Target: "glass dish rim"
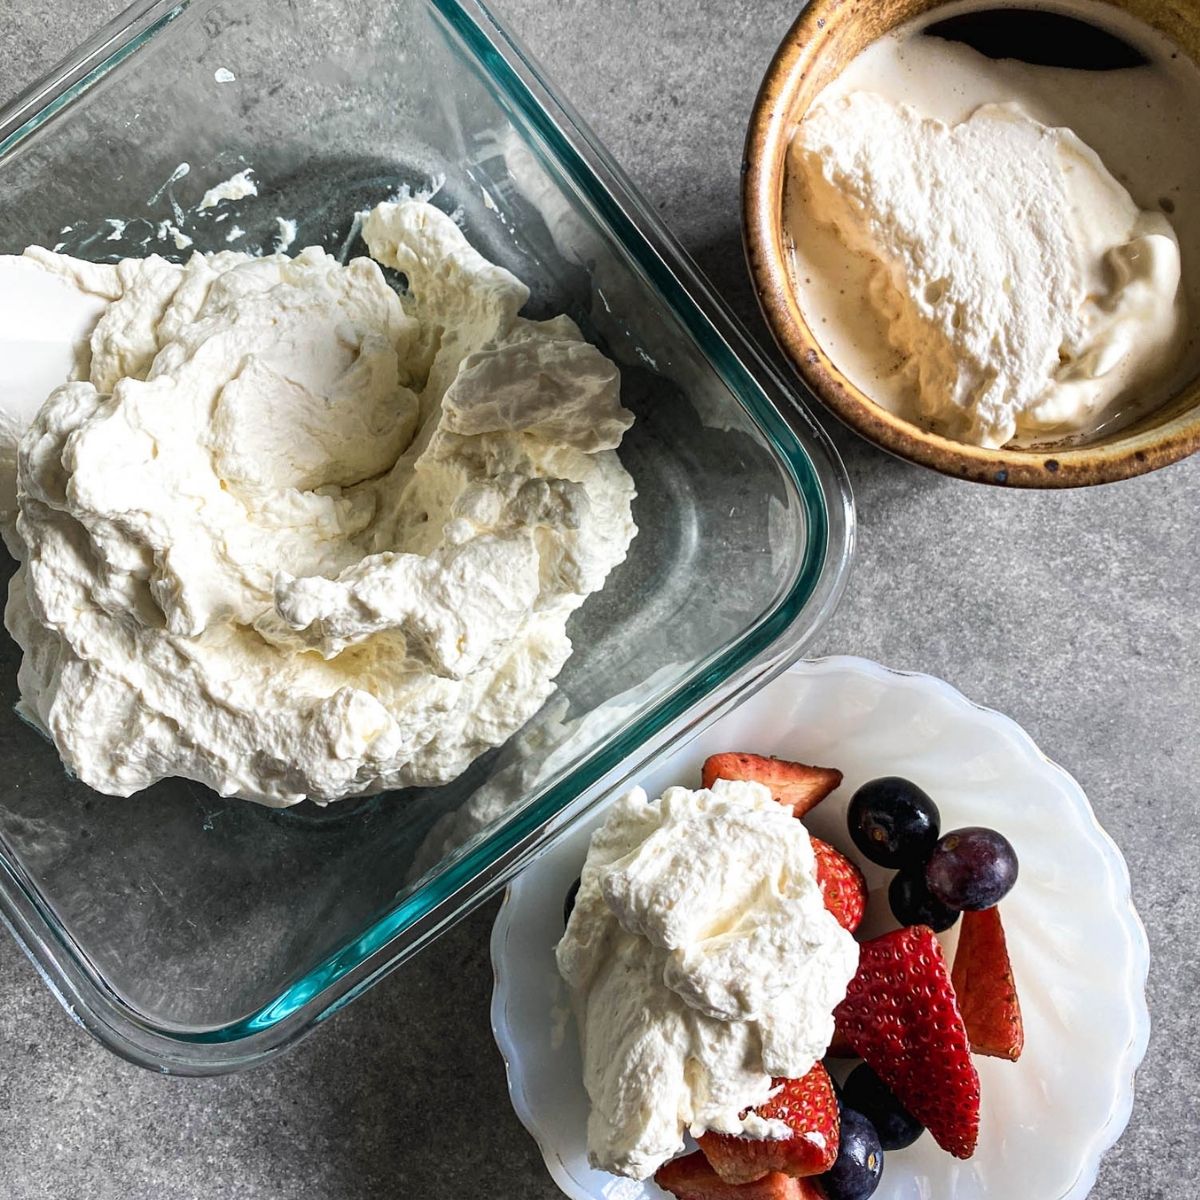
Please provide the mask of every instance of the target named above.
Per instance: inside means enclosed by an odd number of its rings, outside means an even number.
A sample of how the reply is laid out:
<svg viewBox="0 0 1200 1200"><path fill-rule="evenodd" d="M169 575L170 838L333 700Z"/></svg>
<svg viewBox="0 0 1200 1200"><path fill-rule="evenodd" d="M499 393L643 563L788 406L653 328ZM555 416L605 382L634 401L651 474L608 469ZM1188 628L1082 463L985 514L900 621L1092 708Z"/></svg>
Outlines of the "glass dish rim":
<svg viewBox="0 0 1200 1200"><path fill-rule="evenodd" d="M803 504L808 535L803 555L790 584L756 622L694 669L667 697L601 742L568 772L560 772L535 802L391 907L250 1015L206 1030L175 1028L150 1021L119 996L56 920L31 879L0 851L0 916L70 1016L116 1053L137 1064L176 1074L203 1075L242 1069L279 1052L344 1006L503 885L530 856L541 852L596 803L613 776L632 773L682 737L697 731L749 690L785 668L803 650L804 640L786 637L803 615L809 637L823 624L843 593L854 541L854 511L846 471L829 437L780 380L680 246L584 123L546 80L542 71L482 0L425 0L463 43L488 82L545 143L562 171L601 216L648 281L704 354L775 455ZM182 16L193 0L138 0L0 110L0 167L14 150ZM807 449L785 413L805 426Z"/></svg>

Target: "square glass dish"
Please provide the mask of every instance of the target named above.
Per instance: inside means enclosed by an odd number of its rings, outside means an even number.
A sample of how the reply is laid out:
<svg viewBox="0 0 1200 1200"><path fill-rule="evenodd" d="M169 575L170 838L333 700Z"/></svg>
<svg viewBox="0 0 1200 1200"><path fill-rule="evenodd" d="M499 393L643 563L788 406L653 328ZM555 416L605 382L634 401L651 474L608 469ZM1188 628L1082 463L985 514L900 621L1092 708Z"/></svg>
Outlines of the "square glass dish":
<svg viewBox="0 0 1200 1200"><path fill-rule="evenodd" d="M342 254L362 252L356 213L387 197L419 193L455 216L477 248L531 286L528 315L569 314L622 369L622 400L638 418L619 452L639 491L633 514L640 530L627 560L571 621L574 652L549 703L527 727L448 786L272 811L173 779L126 800L99 796L66 775L53 748L12 714L18 651L6 638L0 653L0 909L67 1009L106 1045L134 1061L166 1071L213 1074L251 1064L281 1049L362 991L507 880L603 795L795 659L840 595L850 555L854 517L843 468L825 436L772 375L661 225L503 27L476 0L141 1L0 114L0 252L18 252L34 242L100 261L155 252L179 260L196 250L274 250L296 225L294 248L315 243ZM259 194L199 210L206 188L252 167Z"/></svg>

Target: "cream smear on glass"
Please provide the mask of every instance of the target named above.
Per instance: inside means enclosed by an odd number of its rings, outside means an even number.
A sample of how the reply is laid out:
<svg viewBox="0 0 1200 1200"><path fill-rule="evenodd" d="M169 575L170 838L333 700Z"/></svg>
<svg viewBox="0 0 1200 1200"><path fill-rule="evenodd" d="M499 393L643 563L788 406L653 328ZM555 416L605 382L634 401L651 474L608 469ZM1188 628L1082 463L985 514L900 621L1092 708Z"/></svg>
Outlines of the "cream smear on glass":
<svg viewBox="0 0 1200 1200"><path fill-rule="evenodd" d="M1175 46L1141 24L1106 9L1103 26L1146 56L1148 65L1101 71L1039 66L1008 59L991 59L962 43L922 34L925 28L948 17L997 7L975 3L946 6L872 44L823 90L812 108L832 108L854 94L870 93L953 127L965 122L984 105L1018 105L1022 113L1046 126L1069 129L1095 153L1144 214L1168 223L1178 241L1182 269L1181 302L1187 313L1186 327L1162 355L1145 354L1148 364L1169 363L1151 375L1135 374L1126 394L1077 416L1072 428L1045 434L1046 440L1083 439L1125 425L1169 398L1200 371L1200 343L1194 330L1200 309L1200 158L1194 152L1194 120L1200 109L1200 72ZM868 301L880 263L848 247L836 229L815 217L813 197L797 178L795 147L785 202L785 228L791 241L798 301L814 334L841 371L879 405L911 419L918 410L911 370L905 371L906 356L889 341L889 320L877 305ZM1064 10L1093 22L1095 5ZM1028 445L1042 436L1017 437Z"/></svg>

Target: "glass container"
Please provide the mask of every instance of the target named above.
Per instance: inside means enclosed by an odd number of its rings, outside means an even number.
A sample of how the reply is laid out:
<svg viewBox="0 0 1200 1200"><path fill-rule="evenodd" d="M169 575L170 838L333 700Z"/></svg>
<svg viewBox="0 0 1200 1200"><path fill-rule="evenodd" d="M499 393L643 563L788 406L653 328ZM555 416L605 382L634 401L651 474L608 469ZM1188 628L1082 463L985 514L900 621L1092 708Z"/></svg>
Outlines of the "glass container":
<svg viewBox="0 0 1200 1200"><path fill-rule="evenodd" d="M98 261L157 252L178 261L193 252L237 248L270 253L290 238L347 256L363 251L357 213L390 196L421 195L454 215L476 247L531 286L528 316L568 313L622 371L622 399L638 418L619 452L639 491L633 514L640 530L627 560L571 620L574 652L545 708L505 745L483 756L453 783L332 805L270 810L173 779L126 800L100 796L66 775L53 748L13 715L18 649L5 638L0 665L0 906L7 922L73 1017L118 1054L163 1071L197 1074L235 1070L277 1052L352 999L495 890L604 796L795 659L839 597L852 547L853 511L843 468L821 429L782 387L656 217L510 34L476 0L151 1L142 0L0 113L0 252L39 243ZM258 194L199 210L205 189L249 167Z"/></svg>

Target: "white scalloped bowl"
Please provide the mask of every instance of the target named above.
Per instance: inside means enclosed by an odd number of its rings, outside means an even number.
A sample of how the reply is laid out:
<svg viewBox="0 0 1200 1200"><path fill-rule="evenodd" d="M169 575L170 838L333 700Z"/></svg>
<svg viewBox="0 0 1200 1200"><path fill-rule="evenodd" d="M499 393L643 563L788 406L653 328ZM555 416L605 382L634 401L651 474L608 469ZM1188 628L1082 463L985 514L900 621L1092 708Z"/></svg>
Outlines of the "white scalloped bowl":
<svg viewBox="0 0 1200 1200"><path fill-rule="evenodd" d="M976 1156L963 1163L938 1150L927 1135L906 1151L889 1152L877 1200L1080 1200L1094 1184L1101 1158L1126 1127L1132 1106L1134 1073L1145 1052L1150 1026L1144 993L1148 962L1147 938L1132 904L1127 869L1119 851L1098 824L1078 783L1046 758L1014 721L972 703L946 683L927 676L897 673L861 659L832 658L799 664L654 767L641 781L652 796L676 782L698 787L700 766L707 754L728 750L758 752L839 767L846 775L842 787L805 820L815 834L852 853L845 825L845 805L861 782L888 773L912 778L938 801L946 828L975 824L997 827L1012 841L1021 860L1020 879L1002 907L1025 1019L1026 1050L1019 1064L977 1058L983 1093L981 1132ZM661 1189L592 1170L586 1161L586 1106L576 1036L552 953L561 934L563 897L583 863L591 831L603 818L603 808L525 871L510 888L493 931L493 1030L506 1063L515 1112L536 1140L559 1188L574 1200L663 1200ZM893 927L882 893L873 892L866 933ZM853 854L876 890L889 875Z"/></svg>

